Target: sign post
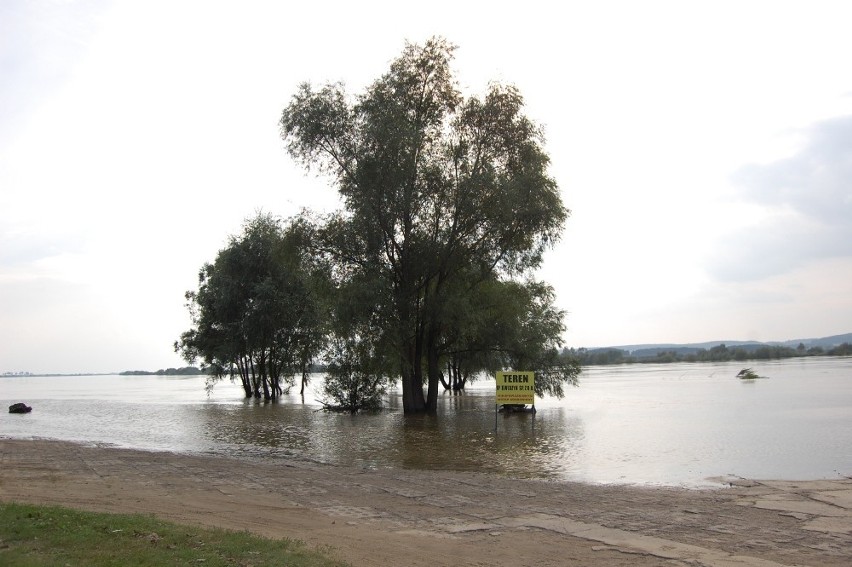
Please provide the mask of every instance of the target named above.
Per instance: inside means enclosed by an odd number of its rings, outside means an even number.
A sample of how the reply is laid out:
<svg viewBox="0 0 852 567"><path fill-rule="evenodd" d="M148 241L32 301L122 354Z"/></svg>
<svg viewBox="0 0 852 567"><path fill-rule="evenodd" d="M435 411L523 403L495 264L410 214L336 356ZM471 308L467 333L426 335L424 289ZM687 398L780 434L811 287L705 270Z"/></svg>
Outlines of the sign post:
<svg viewBox="0 0 852 567"><path fill-rule="evenodd" d="M515 405L532 405L534 412L535 404L535 377L533 371L496 371L496 378L495 433L497 428L497 416L499 406L504 404Z"/></svg>

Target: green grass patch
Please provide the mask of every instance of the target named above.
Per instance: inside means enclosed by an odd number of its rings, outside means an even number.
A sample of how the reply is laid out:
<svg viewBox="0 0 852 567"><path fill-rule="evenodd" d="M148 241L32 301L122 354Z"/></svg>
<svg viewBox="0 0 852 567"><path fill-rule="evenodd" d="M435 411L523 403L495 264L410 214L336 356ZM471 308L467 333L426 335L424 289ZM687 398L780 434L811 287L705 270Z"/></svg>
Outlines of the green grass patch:
<svg viewBox="0 0 852 567"><path fill-rule="evenodd" d="M162 521L143 515L122 515L85 512L61 507L25 505L3 502L0 506L0 566L88 566L153 566L255 567L266 566L321 567L346 565L308 549L300 542L288 539L275 540L260 537L244 532L190 527Z"/></svg>

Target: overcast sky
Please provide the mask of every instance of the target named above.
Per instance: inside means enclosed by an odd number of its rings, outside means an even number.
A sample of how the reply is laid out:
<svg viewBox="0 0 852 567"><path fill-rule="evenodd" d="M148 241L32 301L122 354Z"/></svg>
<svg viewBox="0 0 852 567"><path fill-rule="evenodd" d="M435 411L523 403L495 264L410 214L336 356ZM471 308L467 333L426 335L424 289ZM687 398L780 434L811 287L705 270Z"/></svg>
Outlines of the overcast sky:
<svg viewBox="0 0 852 567"><path fill-rule="evenodd" d="M850 71L852 4L840 1L632 2L310 2L112 1L4 1L0 3L0 372L108 372L184 365L171 345L190 324L182 294L197 287L197 272L258 209L287 217L304 207L330 211L338 202L327 180L309 176L286 156L276 122L299 83L343 80L356 93L384 72L405 44L440 34L459 46L454 66L461 86L468 95L482 92L490 79L517 85L526 98L528 115L545 127L553 174L572 213L560 245L548 254L541 276L556 287L559 305L567 311L567 347L716 340L782 340L852 332L852 75Z"/></svg>

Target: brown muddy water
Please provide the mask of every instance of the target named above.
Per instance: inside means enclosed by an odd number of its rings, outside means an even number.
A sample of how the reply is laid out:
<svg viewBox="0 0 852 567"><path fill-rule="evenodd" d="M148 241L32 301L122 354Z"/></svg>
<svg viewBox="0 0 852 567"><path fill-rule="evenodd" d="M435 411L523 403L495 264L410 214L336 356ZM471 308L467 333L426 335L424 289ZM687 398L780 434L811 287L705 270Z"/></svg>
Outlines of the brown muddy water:
<svg viewBox="0 0 852 567"><path fill-rule="evenodd" d="M817 358L746 364L768 379L745 381L735 378L743 363L688 363L584 368L579 388L568 389L565 399L537 399L537 414L496 415L493 378L481 378L463 395L441 394L437 416L403 416L399 389L391 391L384 413L355 416L323 412L312 389L304 399L293 394L272 405L242 399L240 387L221 381L208 398L202 377L124 376L0 377L0 436L16 438L50 438L155 450L226 455L241 458L285 461L295 459L362 468L402 468L482 471L518 477L589 482L692 486L714 485L723 476L804 480L852 476L852 358ZM33 406L32 414L18 415L4 413L7 405L21 401ZM322 376L314 375L313 385L318 386Z"/></svg>

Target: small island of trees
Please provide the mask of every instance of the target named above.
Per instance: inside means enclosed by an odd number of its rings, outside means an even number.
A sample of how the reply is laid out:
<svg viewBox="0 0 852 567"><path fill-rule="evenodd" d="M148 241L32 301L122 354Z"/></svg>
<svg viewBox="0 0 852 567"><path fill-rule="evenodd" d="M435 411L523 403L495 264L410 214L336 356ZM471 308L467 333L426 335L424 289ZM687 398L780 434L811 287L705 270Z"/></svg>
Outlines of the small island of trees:
<svg viewBox="0 0 852 567"><path fill-rule="evenodd" d="M226 377L240 381L246 396L275 401L301 378L302 391L315 361L328 364L323 390L326 407L354 411L378 407L389 384L400 383L404 413L436 412L439 389L460 390L480 372L507 369L535 370L537 394L564 395L564 385L576 385L580 368L574 357L560 355L565 313L555 307L553 287L532 277L547 250L559 239L568 214L548 167L541 128L524 115L524 99L515 87L491 83L483 97L461 95L450 65L455 47L436 37L421 45L408 45L386 73L360 94L352 97L339 82L318 88L304 83L281 114L281 133L291 158L326 177L340 194L343 209L321 217L307 212L286 220L259 212L199 274L199 288L185 294L193 325L174 345L190 365L199 360L211 376L208 386Z"/></svg>

